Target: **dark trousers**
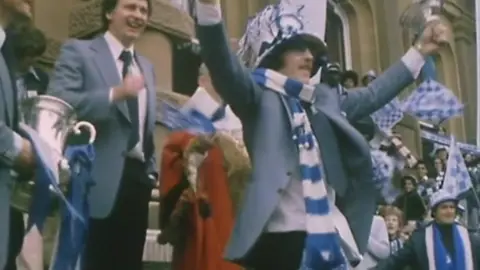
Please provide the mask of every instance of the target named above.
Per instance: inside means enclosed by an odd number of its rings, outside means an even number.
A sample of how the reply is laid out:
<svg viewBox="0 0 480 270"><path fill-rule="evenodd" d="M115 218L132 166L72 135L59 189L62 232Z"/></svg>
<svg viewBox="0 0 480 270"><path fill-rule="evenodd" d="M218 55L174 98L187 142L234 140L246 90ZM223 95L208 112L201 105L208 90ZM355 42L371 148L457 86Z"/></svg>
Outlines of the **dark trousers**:
<svg viewBox="0 0 480 270"><path fill-rule="evenodd" d="M263 233L247 257L247 265L254 270L298 270L301 263L304 247L306 233L301 231L294 231L296 232L274 233Z"/></svg>
<svg viewBox="0 0 480 270"><path fill-rule="evenodd" d="M23 240L25 231L25 227L24 220L22 212L12 207L10 210L10 223L8 249L8 256L6 265L4 270L17 270L16 263L16 259L20 252L23 244Z"/></svg>
<svg viewBox="0 0 480 270"><path fill-rule="evenodd" d="M89 229L84 259L84 265L83 270L116 270L120 269L137 270L142 270L142 259L148 221L148 205L151 195L151 187L139 181L139 177L147 177L144 164L132 159L127 159L124 168L120 186L116 201L111 213L106 219L90 219Z"/></svg>

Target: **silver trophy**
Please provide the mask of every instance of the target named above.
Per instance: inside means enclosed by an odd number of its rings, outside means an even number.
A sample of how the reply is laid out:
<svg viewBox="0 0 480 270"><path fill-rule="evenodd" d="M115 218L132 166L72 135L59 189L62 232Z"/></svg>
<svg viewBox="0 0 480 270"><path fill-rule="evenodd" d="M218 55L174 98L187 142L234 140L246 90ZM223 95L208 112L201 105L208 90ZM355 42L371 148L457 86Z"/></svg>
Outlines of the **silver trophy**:
<svg viewBox="0 0 480 270"><path fill-rule="evenodd" d="M443 10L444 0L413 0L412 2L402 14L400 18L400 22L401 26L405 29L410 29L417 33L421 33L425 27L428 22L439 17Z"/></svg>
<svg viewBox="0 0 480 270"><path fill-rule="evenodd" d="M36 131L41 139L43 139L50 148L49 154L57 165L58 183L61 190L65 191L70 178L70 169L67 161L63 154L65 149L67 137L72 133L77 134L82 134L81 128L86 128L90 134L89 143L93 143L96 136L96 131L94 127L91 123L83 121L77 122L76 115L72 106L65 102L55 97L43 95L30 98L23 103L22 110L24 123ZM27 213L32 199L35 184L34 180L26 182L20 182L15 184L11 202L12 206ZM56 192L54 188L50 187L51 194Z"/></svg>

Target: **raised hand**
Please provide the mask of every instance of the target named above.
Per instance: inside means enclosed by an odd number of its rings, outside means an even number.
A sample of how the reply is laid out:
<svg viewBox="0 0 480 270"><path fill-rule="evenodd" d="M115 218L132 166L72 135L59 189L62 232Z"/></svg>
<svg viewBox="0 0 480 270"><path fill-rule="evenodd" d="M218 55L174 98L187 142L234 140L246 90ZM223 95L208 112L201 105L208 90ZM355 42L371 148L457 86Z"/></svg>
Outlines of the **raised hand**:
<svg viewBox="0 0 480 270"><path fill-rule="evenodd" d="M124 79L122 84L121 85L114 88L113 89L113 94L112 99L115 101L123 100L128 98L137 96L140 91L145 87L144 77L140 74L127 74Z"/></svg>
<svg viewBox="0 0 480 270"><path fill-rule="evenodd" d="M437 20L430 21L426 26L422 34L417 42L414 46L424 55L430 55L436 53L443 45L447 43L451 34L451 29L444 23L439 19L435 19Z"/></svg>

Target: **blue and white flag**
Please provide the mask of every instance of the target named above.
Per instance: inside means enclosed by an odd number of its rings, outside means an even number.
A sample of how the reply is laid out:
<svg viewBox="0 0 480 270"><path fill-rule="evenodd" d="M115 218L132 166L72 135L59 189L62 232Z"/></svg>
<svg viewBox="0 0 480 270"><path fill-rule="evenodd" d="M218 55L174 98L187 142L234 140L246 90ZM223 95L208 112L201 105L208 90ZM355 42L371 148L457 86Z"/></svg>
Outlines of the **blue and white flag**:
<svg viewBox="0 0 480 270"><path fill-rule="evenodd" d="M437 145L448 146L450 143L448 136L447 136L424 130L421 130L421 134L420 132L421 137L432 142L436 143ZM475 145L465 143L457 142L457 146L463 154L464 153L468 153L476 156L480 156L480 147L479 147Z"/></svg>
<svg viewBox="0 0 480 270"><path fill-rule="evenodd" d="M404 115L403 113L401 104L398 98L394 98L391 102L387 104L383 107L378 110L371 115L373 121L382 132L387 136L391 135L391 131L394 126L403 119Z"/></svg>
<svg viewBox="0 0 480 270"><path fill-rule="evenodd" d="M451 194L457 196L469 190L472 186L472 184L469 172L466 166L460 150L457 145L455 138L452 135L451 139L449 153L449 157L447 161L446 171L442 190L444 189Z"/></svg>
<svg viewBox="0 0 480 270"><path fill-rule="evenodd" d="M453 93L450 89L434 80L430 79L426 79L404 102L403 107L403 111L415 117L420 120L427 121L437 124L453 117L463 115L464 106Z"/></svg>

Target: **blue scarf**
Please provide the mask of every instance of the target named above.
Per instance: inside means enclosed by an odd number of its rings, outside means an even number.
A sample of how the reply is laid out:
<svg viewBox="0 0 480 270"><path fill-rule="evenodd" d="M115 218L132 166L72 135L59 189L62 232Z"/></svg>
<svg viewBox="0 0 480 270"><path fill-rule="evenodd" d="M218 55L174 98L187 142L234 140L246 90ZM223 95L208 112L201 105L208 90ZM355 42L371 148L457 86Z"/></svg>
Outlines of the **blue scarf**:
<svg viewBox="0 0 480 270"><path fill-rule="evenodd" d="M442 236L437 224L434 222L425 228L425 239L428 264L431 270L473 270L474 266L471 245L468 230L462 226L456 223L452 225L452 229L454 249L455 254L449 254L449 252L444 245L442 240Z"/></svg>
<svg viewBox="0 0 480 270"><path fill-rule="evenodd" d="M216 130L214 122L218 121L224 118L226 113L226 105L223 105L218 108L212 116L213 117L209 118L199 111L194 109L189 110L186 112L182 110L182 108L166 101L162 101L160 105L162 113L160 118L158 121L169 129L175 131L186 131L193 134L213 134Z"/></svg>
<svg viewBox="0 0 480 270"><path fill-rule="evenodd" d="M464 245L457 228L457 225L453 225L452 228L453 237L455 254L449 254L444 245L442 241L441 233L438 228L438 225L434 224L433 226L434 230L433 232L434 236L434 246L435 262L436 270L466 270L465 259Z"/></svg>
<svg viewBox="0 0 480 270"><path fill-rule="evenodd" d="M40 138L37 132L30 127L25 125L20 125L20 133L31 142L36 157L35 184L32 201L30 205L28 222L27 223L27 232L35 225L39 231L42 231L46 219L51 212L52 200L56 197L72 216L79 219L84 222L83 217L75 209L62 192L57 182L58 176L54 171L58 166L52 157L50 146L45 143L43 139ZM51 189L55 190L55 195L52 193Z"/></svg>
<svg viewBox="0 0 480 270"><path fill-rule="evenodd" d="M90 187L94 184L91 173L93 162L95 158L94 149L92 145L78 145L68 147L65 152L65 156L69 160L69 164L71 169L71 177L68 190L67 198L72 204L76 211L82 215L84 222L71 215L65 207L62 208L61 223L58 244L53 264L52 270L74 270L83 251L87 234L89 215L90 217L89 207L87 198Z"/></svg>
<svg viewBox="0 0 480 270"><path fill-rule="evenodd" d="M305 242L304 264L302 269L323 270L340 269L346 265L346 261L341 249L340 238L337 232L331 213L331 207L328 200L326 186L323 173L320 164L320 150L318 144L311 127L307 114L302 106L301 101L308 103L311 107L313 112L315 112L313 105L315 96L314 87L289 78L272 70L264 69L256 69L253 73L254 80L261 86L269 90L274 91L284 96L288 104L287 110L290 114L291 122L293 143L297 146L299 155L300 172L302 179L304 197L306 208L306 226L307 234Z"/></svg>

